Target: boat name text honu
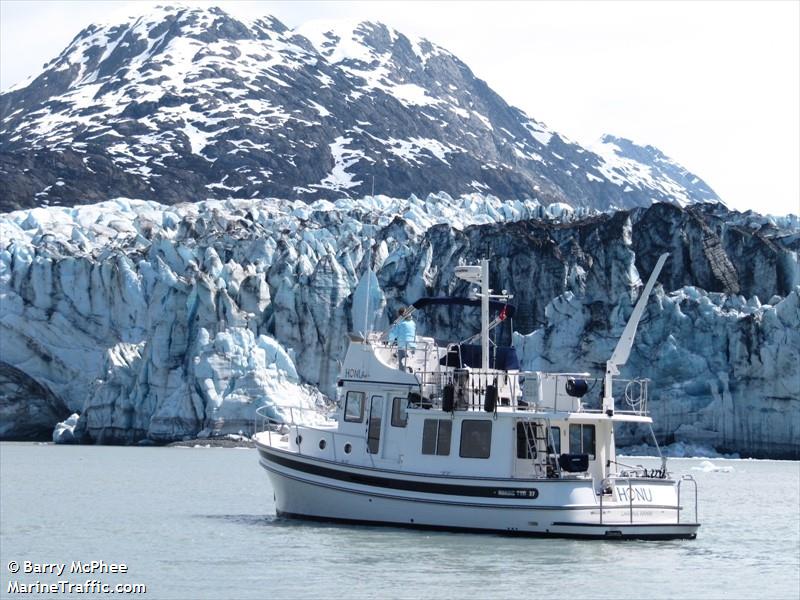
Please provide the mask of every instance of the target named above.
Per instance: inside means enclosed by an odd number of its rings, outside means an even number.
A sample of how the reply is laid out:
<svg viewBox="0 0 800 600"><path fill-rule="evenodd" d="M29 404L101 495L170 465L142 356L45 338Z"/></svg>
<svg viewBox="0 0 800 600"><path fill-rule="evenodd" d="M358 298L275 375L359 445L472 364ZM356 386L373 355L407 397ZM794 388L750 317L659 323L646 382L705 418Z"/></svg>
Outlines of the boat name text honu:
<svg viewBox="0 0 800 600"><path fill-rule="evenodd" d="M630 488L621 486L615 488L617 492L620 501L626 502L633 501L642 501L653 502L652 489L641 487L634 487Z"/></svg>
<svg viewBox="0 0 800 600"><path fill-rule="evenodd" d="M365 369L355 368L348 368L344 370L345 378L362 379L369 379L369 374Z"/></svg>

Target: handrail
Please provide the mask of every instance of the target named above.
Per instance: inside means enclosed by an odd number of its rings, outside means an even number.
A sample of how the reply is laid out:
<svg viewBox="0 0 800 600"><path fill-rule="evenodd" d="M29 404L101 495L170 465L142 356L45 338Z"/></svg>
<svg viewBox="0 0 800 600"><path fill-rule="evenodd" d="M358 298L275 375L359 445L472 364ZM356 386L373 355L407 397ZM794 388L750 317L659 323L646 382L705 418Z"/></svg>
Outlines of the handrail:
<svg viewBox="0 0 800 600"><path fill-rule="evenodd" d="M527 371L508 371L497 369L479 369L475 368L447 369L437 368L433 370L419 368L420 361L411 365L407 362L407 366L414 366L413 374L417 377L417 393L424 398L427 407L440 408L445 385L453 384L464 390L467 406L460 405L460 410L483 410L487 388L498 380L502 398L507 398L508 402L496 405L517 412L579 412L589 414L603 414L600 409L586 407L580 398L570 396L568 406L562 404L567 401L565 389L567 379L586 378L586 373L550 373ZM614 379L615 383L627 384L630 410L616 410L621 415L647 416L647 379ZM431 348L423 348L421 344L416 353L421 356L423 364L428 366ZM549 377L554 384L548 385L545 399L541 381L542 375ZM468 377L468 381L459 381L463 377ZM631 389L637 391L632 396Z"/></svg>
<svg viewBox="0 0 800 600"><path fill-rule="evenodd" d="M310 413L318 418L321 414L314 409L310 408L296 407L281 407L281 410L289 410L289 418L287 421L285 415L273 416L266 414L267 409L273 408L268 406L260 406L256 411L256 416L254 420L254 434L267 431L270 446L272 446L272 434L275 429L273 426L285 427L290 430L294 428L295 436L300 438L300 427L321 433L331 437L331 441L334 447L334 459L336 456L336 432L330 429L318 427L295 419L295 411L302 413ZM301 443L298 443L299 454L302 454ZM284 435L283 430L280 435Z"/></svg>
<svg viewBox="0 0 800 600"><path fill-rule="evenodd" d="M338 460L336 439L343 438L350 442L352 436L340 433L333 429L320 427L307 423L295 418L295 411L300 413L308 412L319 417L319 412L312 408L305 408L301 406L286 406L281 409L289 411L289 420L283 415L276 417L267 415L266 410L272 407L262 406L255 410L257 417L253 425L254 434L266 431L270 446L272 446L272 436L273 432L285 435L284 426L289 432L294 428L295 439L301 438L297 445L298 454L303 454L301 429L322 434L323 438L328 438L332 446L334 460ZM261 418L261 428L258 427L258 418ZM280 428L275 431L276 424Z"/></svg>
<svg viewBox="0 0 800 600"><path fill-rule="evenodd" d="M285 418L281 420L275 417L266 414L266 410L274 407L265 405L256 409L256 415L262 419L262 422L270 421L276 424L283 425L301 425L314 428L305 423L295 420L295 410L299 413L309 413L317 417L321 416L320 412L316 409L312 408L306 408L298 406L278 407L278 410L288 410L290 418L288 422Z"/></svg>

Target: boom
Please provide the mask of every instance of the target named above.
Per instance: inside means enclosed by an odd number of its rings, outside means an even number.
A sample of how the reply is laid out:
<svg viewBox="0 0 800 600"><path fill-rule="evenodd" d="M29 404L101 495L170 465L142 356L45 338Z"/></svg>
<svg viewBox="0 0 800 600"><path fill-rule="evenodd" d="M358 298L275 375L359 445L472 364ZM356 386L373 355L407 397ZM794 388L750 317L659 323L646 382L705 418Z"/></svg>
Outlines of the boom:
<svg viewBox="0 0 800 600"><path fill-rule="evenodd" d="M612 377L619 374L619 367L623 366L628 360L640 320L646 307L649 296L662 269L670 253L664 253L659 258L642 292L611 357L607 362L604 385L603 409L610 417L614 412L614 401L612 393Z"/></svg>

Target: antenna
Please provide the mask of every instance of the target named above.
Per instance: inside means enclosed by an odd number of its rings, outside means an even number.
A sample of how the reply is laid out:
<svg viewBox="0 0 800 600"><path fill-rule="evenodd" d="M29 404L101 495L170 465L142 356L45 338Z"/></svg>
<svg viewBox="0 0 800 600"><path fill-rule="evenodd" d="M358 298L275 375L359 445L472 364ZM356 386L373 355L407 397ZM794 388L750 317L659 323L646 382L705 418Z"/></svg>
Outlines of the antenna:
<svg viewBox="0 0 800 600"><path fill-rule="evenodd" d="M490 294L489 283L489 261L485 259L481 261L480 269L481 271L481 342L482 370L487 373L489 367L489 298Z"/></svg>
<svg viewBox="0 0 800 600"><path fill-rule="evenodd" d="M371 244L369 244L366 259L366 269L367 283L366 290L365 313L365 331L364 338L366 340L370 331L371 322L369 309L371 296L370 297L371 271Z"/></svg>

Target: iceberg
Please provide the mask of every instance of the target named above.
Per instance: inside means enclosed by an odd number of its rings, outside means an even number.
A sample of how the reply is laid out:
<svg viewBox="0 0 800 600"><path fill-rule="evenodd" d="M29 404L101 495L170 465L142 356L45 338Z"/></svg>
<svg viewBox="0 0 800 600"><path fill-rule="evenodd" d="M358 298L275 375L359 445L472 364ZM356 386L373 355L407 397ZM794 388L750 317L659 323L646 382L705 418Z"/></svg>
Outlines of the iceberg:
<svg viewBox="0 0 800 600"><path fill-rule="evenodd" d="M729 473L734 471L734 467L729 465L725 466L720 466L716 465L710 461L704 460L697 466L693 466L692 469L693 470L701 471L707 473L712 472L725 473Z"/></svg>

